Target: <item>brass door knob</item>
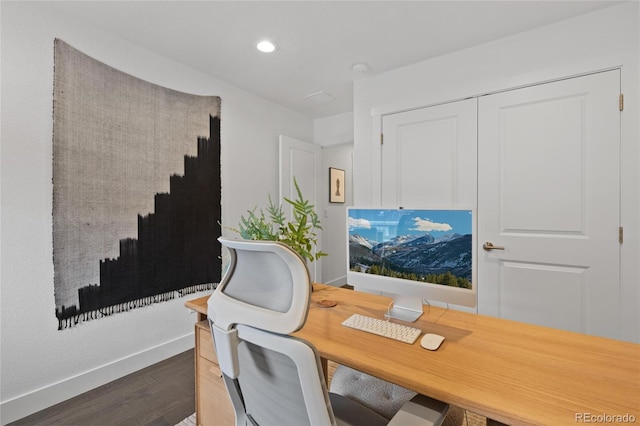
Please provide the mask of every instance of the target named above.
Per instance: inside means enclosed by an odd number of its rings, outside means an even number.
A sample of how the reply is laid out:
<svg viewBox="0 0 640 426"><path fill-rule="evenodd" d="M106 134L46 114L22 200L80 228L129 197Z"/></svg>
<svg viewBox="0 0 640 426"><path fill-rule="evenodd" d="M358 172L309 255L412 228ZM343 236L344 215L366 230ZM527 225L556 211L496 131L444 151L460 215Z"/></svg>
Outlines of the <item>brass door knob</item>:
<svg viewBox="0 0 640 426"><path fill-rule="evenodd" d="M505 250L505 247L499 246L494 246L492 242L486 242L483 244L483 248L485 251L498 250Z"/></svg>

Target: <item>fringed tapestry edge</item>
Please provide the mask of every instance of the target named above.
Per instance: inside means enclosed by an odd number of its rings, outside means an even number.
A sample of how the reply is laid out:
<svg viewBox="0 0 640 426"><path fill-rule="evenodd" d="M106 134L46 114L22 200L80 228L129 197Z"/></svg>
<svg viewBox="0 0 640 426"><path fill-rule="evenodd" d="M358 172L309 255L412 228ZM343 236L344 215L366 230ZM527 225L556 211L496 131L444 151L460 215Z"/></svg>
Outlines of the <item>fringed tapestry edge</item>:
<svg viewBox="0 0 640 426"><path fill-rule="evenodd" d="M90 311L84 312L65 318L58 318L58 330L70 328L91 320L110 316L117 313L126 312L130 311L134 309L144 307L171 300L199 292L211 290L216 288L217 283L206 283L195 285L177 290L166 292L108 306Z"/></svg>

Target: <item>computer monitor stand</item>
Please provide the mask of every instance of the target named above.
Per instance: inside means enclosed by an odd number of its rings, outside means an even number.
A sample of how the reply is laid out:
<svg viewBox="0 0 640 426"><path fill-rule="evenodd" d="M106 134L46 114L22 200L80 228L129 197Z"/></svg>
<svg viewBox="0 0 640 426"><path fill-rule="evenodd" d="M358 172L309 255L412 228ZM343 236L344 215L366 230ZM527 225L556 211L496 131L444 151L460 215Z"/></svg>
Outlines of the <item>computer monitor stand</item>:
<svg viewBox="0 0 640 426"><path fill-rule="evenodd" d="M423 314L422 305L422 298L414 296L406 296L390 294L384 294L387 296L393 297L394 300L392 305L387 311L384 317L392 318L408 322L414 322Z"/></svg>

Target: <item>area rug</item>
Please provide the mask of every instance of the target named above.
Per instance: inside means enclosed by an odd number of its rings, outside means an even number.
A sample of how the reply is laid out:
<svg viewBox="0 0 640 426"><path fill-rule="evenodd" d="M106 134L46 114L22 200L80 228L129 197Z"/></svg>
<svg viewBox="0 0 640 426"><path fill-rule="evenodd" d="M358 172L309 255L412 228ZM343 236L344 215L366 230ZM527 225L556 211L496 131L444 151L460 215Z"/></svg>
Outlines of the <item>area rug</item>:
<svg viewBox="0 0 640 426"><path fill-rule="evenodd" d="M54 41L53 173L53 248L55 308L59 330L79 323L167 300L186 294L212 288L221 276L221 247L217 240L220 235L220 98L182 93L141 80L93 59L60 40Z"/></svg>
<svg viewBox="0 0 640 426"><path fill-rule="evenodd" d="M196 415L194 412L193 414L183 420L174 426L196 426Z"/></svg>

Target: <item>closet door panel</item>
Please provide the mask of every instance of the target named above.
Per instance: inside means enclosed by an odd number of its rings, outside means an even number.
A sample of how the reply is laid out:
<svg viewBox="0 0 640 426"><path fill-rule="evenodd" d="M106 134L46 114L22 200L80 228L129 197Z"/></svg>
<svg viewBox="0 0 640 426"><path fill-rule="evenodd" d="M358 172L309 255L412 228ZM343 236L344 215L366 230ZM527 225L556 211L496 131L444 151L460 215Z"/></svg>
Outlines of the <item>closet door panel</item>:
<svg viewBox="0 0 640 426"><path fill-rule="evenodd" d="M620 81L619 70L615 70L504 92L479 98L479 167L478 220L479 244L490 242L504 250L478 250L479 312L486 314L574 331L619 339L620 288L620 244L618 240L620 217L620 115L618 104Z"/></svg>
<svg viewBox="0 0 640 426"><path fill-rule="evenodd" d="M461 101L384 116L382 122L383 142L381 146L382 168L381 175L382 205L388 207L424 207L475 206L477 201L476 191L477 173L477 99L469 99Z"/></svg>

